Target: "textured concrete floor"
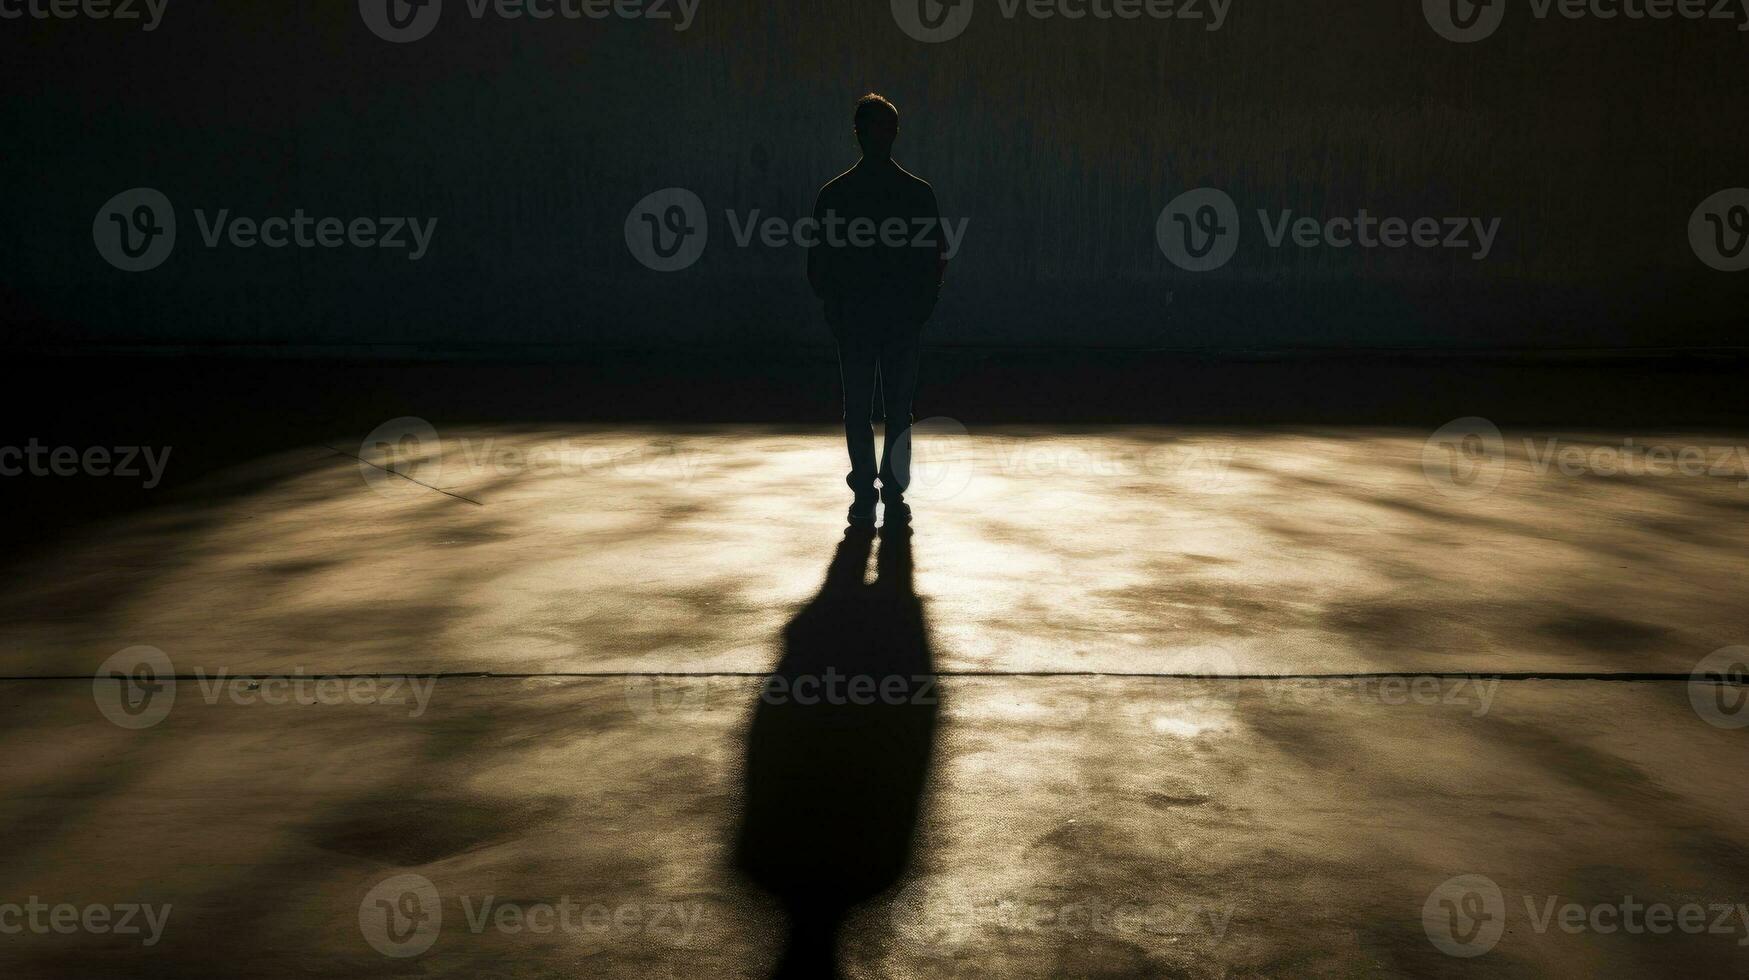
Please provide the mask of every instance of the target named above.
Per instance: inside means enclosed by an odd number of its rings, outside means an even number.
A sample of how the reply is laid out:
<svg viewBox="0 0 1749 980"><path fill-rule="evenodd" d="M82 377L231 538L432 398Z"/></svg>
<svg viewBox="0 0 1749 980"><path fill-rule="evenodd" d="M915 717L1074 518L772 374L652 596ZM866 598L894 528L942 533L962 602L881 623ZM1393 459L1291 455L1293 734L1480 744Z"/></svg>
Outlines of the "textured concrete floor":
<svg viewBox="0 0 1749 980"><path fill-rule="evenodd" d="M276 452L68 538L0 594L0 685L0 930L8 903L170 903L162 939L28 930L0 938L0 968L19 976L762 975L833 928L841 967L850 976L1603 974L1741 973L1749 955L1745 732L1727 727L1739 688L1680 680L1716 649L1745 642L1745 471L1652 477L1536 470L1547 446L1623 447L1624 434L1506 433L1506 459L1475 480L1451 482L1411 430L957 430L931 422L919 447L918 525L901 566L886 541L844 550L838 441L825 431L739 428L457 429L393 458L355 441ZM871 709L773 704L759 675L856 668L938 675L929 695ZM1728 908L1727 930L1654 935L1538 924L1550 902L1594 908L1622 902ZM134 731L106 721L101 673L142 644L163 651L176 697L162 720ZM1422 917L1466 874L1497 885L1502 936L1475 959L1441 952ZM386 956L371 945L376 885L408 873L430 882L442 921L418 955ZM525 674L333 682L298 703L264 703L277 688L230 675ZM1672 674L1667 680L1414 680L1426 673ZM1633 433L1635 447L1740 444L1719 435ZM583 910L571 929L528 929L567 897ZM1286 679L1266 675L1373 673L1405 677Z"/></svg>
<svg viewBox="0 0 1749 980"><path fill-rule="evenodd" d="M1749 490L1741 457L1720 475L1641 477L1538 473L1523 446L1561 448L1749 445L1749 440L1717 436L1508 433L1497 487L1484 495L1442 493L1424 467L1425 430L981 430L974 438L932 421L919 444L917 587L934 612L943 669L1177 672L1602 670L1685 671L1713 648L1744 641L1743 609L1749 606ZM7 674L88 673L119 647L160 645L180 667L264 671L759 671L769 666L771 637L818 584L843 524L840 443L819 431L702 427L691 429L444 429L440 450L398 463L422 481L479 502L439 494L318 445L274 454L128 519L88 528L0 595L0 653ZM335 448L358 454L358 437Z"/></svg>

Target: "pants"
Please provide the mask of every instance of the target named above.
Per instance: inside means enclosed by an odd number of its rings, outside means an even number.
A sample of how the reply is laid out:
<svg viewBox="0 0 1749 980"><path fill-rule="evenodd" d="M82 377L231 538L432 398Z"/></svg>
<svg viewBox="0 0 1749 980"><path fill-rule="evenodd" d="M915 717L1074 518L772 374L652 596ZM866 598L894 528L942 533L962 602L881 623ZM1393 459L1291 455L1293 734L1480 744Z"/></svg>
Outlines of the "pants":
<svg viewBox="0 0 1749 980"><path fill-rule="evenodd" d="M878 475L883 493L890 501L901 497L910 480L912 406L918 375L919 336L916 328L902 324L848 325L839 334L839 353L844 423L851 467L846 481L859 497L873 496ZM872 422L884 419L884 447L877 471Z"/></svg>

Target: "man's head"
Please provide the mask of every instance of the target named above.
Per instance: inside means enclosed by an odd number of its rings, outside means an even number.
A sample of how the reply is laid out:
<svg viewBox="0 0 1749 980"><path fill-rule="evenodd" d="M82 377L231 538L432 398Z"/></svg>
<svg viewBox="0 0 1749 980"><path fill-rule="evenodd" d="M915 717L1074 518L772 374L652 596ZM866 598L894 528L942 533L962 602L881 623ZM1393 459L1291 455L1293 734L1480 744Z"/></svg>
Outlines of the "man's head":
<svg viewBox="0 0 1749 980"><path fill-rule="evenodd" d="M882 159L890 157L898 132L898 112L893 103L881 95L870 93L860 98L856 104L854 116L854 128L857 140L865 158Z"/></svg>

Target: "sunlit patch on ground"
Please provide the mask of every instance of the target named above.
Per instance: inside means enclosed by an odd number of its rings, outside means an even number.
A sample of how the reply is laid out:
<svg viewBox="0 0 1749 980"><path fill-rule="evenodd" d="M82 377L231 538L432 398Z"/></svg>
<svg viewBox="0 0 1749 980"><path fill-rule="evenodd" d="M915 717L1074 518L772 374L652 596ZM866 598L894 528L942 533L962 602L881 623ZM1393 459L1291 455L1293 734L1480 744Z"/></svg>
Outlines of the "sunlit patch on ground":
<svg viewBox="0 0 1749 980"><path fill-rule="evenodd" d="M1488 875L1511 899L1512 929L1488 961L1506 971L1725 974L1742 963L1735 939L1692 935L1650 944L1530 928L1522 900L1736 901L1747 879L1743 740L1704 713L1738 691L1686 682L1491 681L1491 672L1686 672L1711 651L1743 640L1748 497L1741 472L1634 476L1540 465L1550 437L1588 453L1624 438L1511 433L1498 457L1454 487L1429 474L1424 436L1392 430L995 430L964 435L946 428L920 444L913 573L939 678L933 749L913 776L924 788L903 877L852 910L837 943L850 976L942 976L969 961L1002 976L1432 973L1456 963L1429 944L1420 913L1432 890L1457 874ZM788 627L818 593L843 531L842 445L832 431L732 427L535 429L508 426L446 431L417 455L361 464L352 445L282 450L69 538L0 595L0 649L8 675L75 678L0 683L0 822L18 843L0 875L0 896L154 897L178 910L154 960L166 975L267 975L289 956L314 975L369 975L393 965L360 934L360 904L390 875L420 874L449 902L435 944L410 964L452 975L611 973L734 975L765 972L784 941L780 908L732 867L751 723ZM686 932L645 927L534 935L469 924L485 895L535 907L568 897L604 908L697 912ZM88 678L112 653L146 643L174 663L174 707L140 731L110 723ZM271 703L240 672L290 675L495 672L539 677L428 677L429 688ZM121 940L56 945L33 938L0 948L0 964L16 975L111 976L141 952ZM861 846L821 829L803 863L828 876ZM1636 435L1637 445L1717 445L1727 439ZM859 578L876 581L881 544Z"/></svg>

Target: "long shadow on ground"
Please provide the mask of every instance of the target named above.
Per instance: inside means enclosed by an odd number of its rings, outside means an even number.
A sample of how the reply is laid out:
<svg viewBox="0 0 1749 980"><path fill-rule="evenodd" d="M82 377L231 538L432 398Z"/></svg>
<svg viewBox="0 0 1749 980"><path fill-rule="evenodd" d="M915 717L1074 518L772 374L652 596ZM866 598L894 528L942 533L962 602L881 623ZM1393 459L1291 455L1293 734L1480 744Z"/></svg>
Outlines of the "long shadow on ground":
<svg viewBox="0 0 1749 980"><path fill-rule="evenodd" d="M836 977L835 950L837 933L849 909L895 885L909 860L933 747L939 706L922 606L912 587L912 560L909 528L884 530L873 584L863 582L874 533L852 529L838 546L820 593L785 627L783 659L763 686L748 737L744 818L736 852L738 866L784 905L790 930L775 972L776 977Z"/></svg>

